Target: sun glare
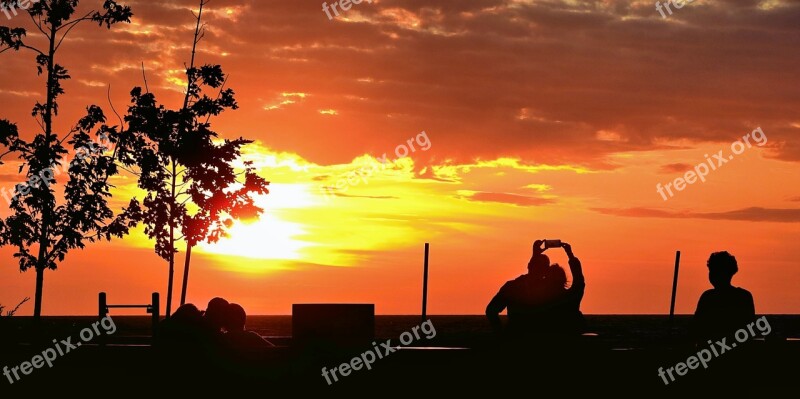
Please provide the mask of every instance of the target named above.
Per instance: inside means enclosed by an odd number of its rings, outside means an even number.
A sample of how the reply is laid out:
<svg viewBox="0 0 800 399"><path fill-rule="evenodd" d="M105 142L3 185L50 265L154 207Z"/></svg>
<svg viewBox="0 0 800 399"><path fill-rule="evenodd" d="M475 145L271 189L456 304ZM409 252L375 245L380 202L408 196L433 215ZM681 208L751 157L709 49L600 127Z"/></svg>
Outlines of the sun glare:
<svg viewBox="0 0 800 399"><path fill-rule="evenodd" d="M203 243L200 247L204 252L222 255L261 259L293 260L300 259L300 250L311 244L293 238L305 233L300 224L280 220L274 215L267 213L254 223L236 222L229 232L229 237L223 238L219 242L212 244Z"/></svg>
<svg viewBox="0 0 800 399"><path fill-rule="evenodd" d="M198 246L203 252L220 255L266 260L301 260L301 250L313 244L297 238L307 233L302 224L283 220L280 215L283 209L302 208L313 204L315 200L309 190L308 186L299 184L275 184L270 186L270 195L260 196L255 199L256 204L264 209L264 213L256 221L236 221L228 231L229 235L218 242L213 244L204 243Z"/></svg>

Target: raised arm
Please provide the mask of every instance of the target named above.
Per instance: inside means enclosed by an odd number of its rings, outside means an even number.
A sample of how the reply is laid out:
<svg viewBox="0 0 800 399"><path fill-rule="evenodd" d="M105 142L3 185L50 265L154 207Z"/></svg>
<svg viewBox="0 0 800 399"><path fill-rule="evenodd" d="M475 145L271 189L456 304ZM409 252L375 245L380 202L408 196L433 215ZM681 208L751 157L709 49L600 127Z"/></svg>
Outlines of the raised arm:
<svg viewBox="0 0 800 399"><path fill-rule="evenodd" d="M582 267L580 260L573 253L571 245L567 243L563 243L563 247L569 258L569 264L571 273L573 277L573 281L572 285L573 287L577 285L585 288L585 278L583 274Z"/></svg>
<svg viewBox="0 0 800 399"><path fill-rule="evenodd" d="M533 262L536 258L538 256L542 254L547 249L543 248L544 240L536 240L533 245L532 248L532 255L529 264Z"/></svg>
<svg viewBox="0 0 800 399"><path fill-rule="evenodd" d="M586 284L580 260L573 254L572 247L567 243L563 243L562 245L569 258L569 265L572 276L572 283L568 291L569 296L567 296L575 308L575 310L580 310L580 306L585 292Z"/></svg>

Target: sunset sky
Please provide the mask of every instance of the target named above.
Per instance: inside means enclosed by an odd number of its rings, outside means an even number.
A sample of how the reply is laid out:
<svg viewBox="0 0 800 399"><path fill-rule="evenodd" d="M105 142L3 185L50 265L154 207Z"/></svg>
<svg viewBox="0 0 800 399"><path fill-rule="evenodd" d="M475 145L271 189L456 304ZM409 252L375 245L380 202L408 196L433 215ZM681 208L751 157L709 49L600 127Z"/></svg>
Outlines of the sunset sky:
<svg viewBox="0 0 800 399"><path fill-rule="evenodd" d="M228 239L194 251L188 299L202 308L215 295L243 305L250 314L291 314L291 304L315 302L375 303L378 314L417 314L420 310L423 244L431 242L429 314L480 314L502 283L524 273L534 239L555 238L570 242L585 268L587 290L582 309L585 314L668 313L675 250L684 253L676 311L690 314L708 283L705 262L711 252L728 249L739 259L740 271L733 283L754 293L757 313L799 313L800 262L796 253L800 223L800 2L780 0L695 1L663 19L651 1L509 0L365 1L329 21L319 1L212 0L205 13L207 30L198 54L199 64L222 64L241 108L212 119L213 128L225 137L257 140L244 153L271 184L271 194L256 200L267 210L259 220L235 224ZM75 29L62 47L59 62L70 71L56 124L61 134L77 121L89 103L99 105L112 117L107 90L118 113L127 110L131 88L144 85L142 64L150 91L173 108L181 106L185 63L189 61L197 0L123 1L135 12L132 22L107 30L88 23ZM71 252L56 272L45 273L43 315L94 314L98 292L107 291L111 303L144 303L155 290L166 296L167 264L153 253L153 245L138 228L132 236ZM32 52L0 53L0 118L17 123L26 136L39 131L29 112L36 101L44 101L44 80L37 76ZM11 305L34 293L34 271L20 273L11 248L0 248L0 304ZM656 190L710 159L722 149L726 163L666 201ZM132 175L114 177L116 207L138 194ZM17 161L0 166L0 186L8 191L23 180ZM731 144L760 127L764 138L731 159ZM9 21L0 13L0 25L33 28L29 17L21 14ZM184 247L177 257L175 297L179 297ZM81 11L100 7L101 0L82 0ZM351 176L360 169L375 169L375 173L357 180ZM0 215L8 215L7 202L0 196ZM551 259L566 265L566 255L556 252ZM28 302L19 314L30 315L34 305Z"/></svg>

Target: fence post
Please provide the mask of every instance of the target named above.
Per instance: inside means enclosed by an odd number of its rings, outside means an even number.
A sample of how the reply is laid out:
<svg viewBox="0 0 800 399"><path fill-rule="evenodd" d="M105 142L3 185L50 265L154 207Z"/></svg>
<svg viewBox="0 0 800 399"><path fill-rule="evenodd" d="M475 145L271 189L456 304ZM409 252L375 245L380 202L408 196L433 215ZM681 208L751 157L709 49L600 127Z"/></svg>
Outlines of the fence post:
<svg viewBox="0 0 800 399"><path fill-rule="evenodd" d="M99 294L98 311L98 315L99 319L103 319L108 311L107 306L107 296L105 292L100 292Z"/></svg>
<svg viewBox="0 0 800 399"><path fill-rule="evenodd" d="M100 292L98 300L98 321L102 321L106 317L108 313L107 300L107 294L104 292ZM98 335L97 340L98 344L105 347L106 341L104 335Z"/></svg>
<svg viewBox="0 0 800 399"><path fill-rule="evenodd" d="M151 307L152 319L152 339L154 345L157 338L158 333L158 329L160 318L160 300L159 293L155 292L152 295Z"/></svg>
<svg viewBox="0 0 800 399"><path fill-rule="evenodd" d="M427 305L428 283L429 261L429 243L425 243L424 248L424 263L423 284L422 307L422 323L426 322L427 316Z"/></svg>

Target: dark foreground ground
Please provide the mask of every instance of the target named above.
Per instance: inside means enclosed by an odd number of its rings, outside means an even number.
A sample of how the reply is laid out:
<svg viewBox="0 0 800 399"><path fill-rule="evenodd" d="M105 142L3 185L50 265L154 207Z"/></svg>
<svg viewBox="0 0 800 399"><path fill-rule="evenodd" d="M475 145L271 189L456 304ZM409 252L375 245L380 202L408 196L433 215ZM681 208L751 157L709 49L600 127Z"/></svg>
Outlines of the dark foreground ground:
<svg viewBox="0 0 800 399"><path fill-rule="evenodd" d="M768 316L771 332L766 337L743 344L709 361L707 370L700 366L666 386L657 371L672 367L699 351L686 341L687 317L679 317L671 330L664 316L589 316L590 327L597 335L569 341L541 338L514 341L493 336L480 316L431 316L437 334L430 341L423 336L407 346L400 345L399 336L421 322L418 317L378 316L376 322L376 343L391 339L391 347L402 347L371 364L372 369L354 371L328 386L321 368L332 369L371 349L344 349L337 351L292 346L290 316L250 317L247 326L276 342L278 348L235 355L201 348L180 352L154 348L148 344L149 327L147 317L114 317L117 332L107 337L106 346L90 341L36 370L11 384L6 376L0 376L0 396L30 394L36 397L46 394L84 395L88 397L135 397L144 395L160 397L164 394L211 395L255 394L261 396L314 393L332 397L396 397L402 395L464 395L470 397L488 395L553 395L584 396L610 393L619 397L670 397L730 394L732 398L795 394L800 371L800 319L796 316ZM43 337L32 336L28 318L15 318L0 325L0 366L14 367L53 346L52 339L79 341L78 333L95 319L93 318L46 318Z"/></svg>

